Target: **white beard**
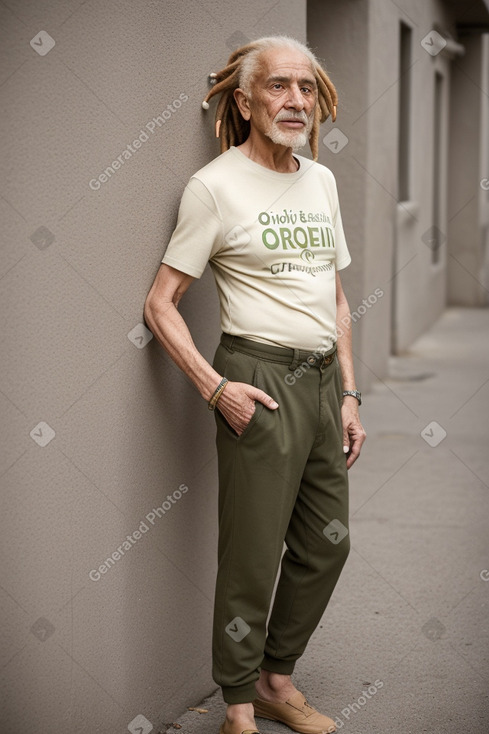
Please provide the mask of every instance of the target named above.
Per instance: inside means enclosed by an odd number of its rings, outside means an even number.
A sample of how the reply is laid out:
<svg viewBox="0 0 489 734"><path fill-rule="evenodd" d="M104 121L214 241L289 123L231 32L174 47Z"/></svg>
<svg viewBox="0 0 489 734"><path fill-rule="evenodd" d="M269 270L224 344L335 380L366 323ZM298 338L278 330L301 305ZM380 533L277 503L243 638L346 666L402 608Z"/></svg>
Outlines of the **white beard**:
<svg viewBox="0 0 489 734"><path fill-rule="evenodd" d="M303 130L297 131L283 131L279 128L276 119L272 122L269 128L265 133L274 143L280 145L291 148L295 151L301 149L307 145L309 137L314 121L314 115L312 114L307 120L306 126Z"/></svg>

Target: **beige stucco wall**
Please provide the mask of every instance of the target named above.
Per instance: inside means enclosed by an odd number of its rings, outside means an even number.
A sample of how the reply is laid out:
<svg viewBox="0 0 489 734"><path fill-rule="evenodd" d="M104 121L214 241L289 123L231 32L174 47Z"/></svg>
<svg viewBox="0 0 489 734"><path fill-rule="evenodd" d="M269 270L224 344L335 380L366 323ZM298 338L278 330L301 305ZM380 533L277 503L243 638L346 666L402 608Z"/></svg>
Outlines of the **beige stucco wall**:
<svg viewBox="0 0 489 734"><path fill-rule="evenodd" d="M303 0L183 3L116 0L81 3L30 0L1 6L2 71L0 78L3 114L0 124L3 168L0 203L4 244L0 261L2 330L0 407L3 417L0 466L3 569L0 596L3 617L2 686L6 695L0 715L4 734L62 732L115 733L143 714L156 729L215 688L210 675L211 624L216 552L216 472L213 419L202 400L153 339L148 345L141 325L144 301L175 223L179 198L190 175L217 154L212 118L201 110L209 72L223 66L231 50L248 38L284 31L305 40L305 4ZM189 292L181 306L199 348L210 358L218 339L217 296L208 272ZM93 182L143 131L140 144L98 188ZM115 552L107 573L88 575ZM163 121L150 132L152 119L163 112Z"/></svg>
<svg viewBox="0 0 489 734"><path fill-rule="evenodd" d="M386 375L390 351L403 351L438 318L446 303L447 245L441 247L439 263L432 265L430 248L422 239L432 224L433 97L435 69L443 74L445 83L442 109L441 212L441 230L447 234L449 216L453 216L455 203L447 210L448 140L451 60L444 54L432 56L422 47L421 41L434 27L455 36L456 31L443 3L406 0L399 2L345 0L342 4L329 0L312 0L309 4L308 39L324 59L339 92L340 100L337 121L333 128L347 138L347 143L336 151L325 143L320 150L320 161L332 168L337 179L346 234L353 257L352 265L341 275L353 312L380 288L384 294L353 324L354 350L357 356L357 381L365 389L373 379ZM412 30L411 186L410 201L398 206L399 23L402 19ZM451 143L456 146L459 133L455 128ZM474 156L480 155L478 145L473 143Z"/></svg>
<svg viewBox="0 0 489 734"><path fill-rule="evenodd" d="M464 57L458 59L453 71L453 91L451 100L450 117L458 134L450 147L449 178L449 205L457 214L449 223L448 294L449 303L466 306L488 305L489 301L489 78L489 33L481 37L466 32L460 39L465 49Z"/></svg>

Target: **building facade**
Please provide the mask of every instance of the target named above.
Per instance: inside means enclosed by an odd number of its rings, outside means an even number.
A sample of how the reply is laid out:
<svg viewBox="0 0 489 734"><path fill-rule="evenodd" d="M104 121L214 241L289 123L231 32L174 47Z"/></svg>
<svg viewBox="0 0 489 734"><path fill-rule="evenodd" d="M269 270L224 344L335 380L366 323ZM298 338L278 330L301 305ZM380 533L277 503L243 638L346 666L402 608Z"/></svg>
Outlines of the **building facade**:
<svg viewBox="0 0 489 734"><path fill-rule="evenodd" d="M469 9L462 3L424 2L393 2L350 0L340 3L318 0L308 3L308 41L325 61L341 95L336 126L324 137L319 160L335 170L353 263L343 276L355 318L354 332L359 381L364 386L387 373L389 355L406 351L412 342L437 319L447 304L487 306L488 250L488 80L488 4L475 2ZM376 287L385 294L375 301Z"/></svg>

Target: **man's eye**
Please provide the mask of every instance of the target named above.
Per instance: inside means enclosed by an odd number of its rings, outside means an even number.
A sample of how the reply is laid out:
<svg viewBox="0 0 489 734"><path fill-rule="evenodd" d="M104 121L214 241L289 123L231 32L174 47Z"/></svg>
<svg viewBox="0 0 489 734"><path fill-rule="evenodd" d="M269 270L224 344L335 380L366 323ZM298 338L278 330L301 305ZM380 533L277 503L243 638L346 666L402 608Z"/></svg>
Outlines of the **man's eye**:
<svg viewBox="0 0 489 734"><path fill-rule="evenodd" d="M282 87L283 86L279 83L275 83L273 86L274 89L281 89Z"/></svg>

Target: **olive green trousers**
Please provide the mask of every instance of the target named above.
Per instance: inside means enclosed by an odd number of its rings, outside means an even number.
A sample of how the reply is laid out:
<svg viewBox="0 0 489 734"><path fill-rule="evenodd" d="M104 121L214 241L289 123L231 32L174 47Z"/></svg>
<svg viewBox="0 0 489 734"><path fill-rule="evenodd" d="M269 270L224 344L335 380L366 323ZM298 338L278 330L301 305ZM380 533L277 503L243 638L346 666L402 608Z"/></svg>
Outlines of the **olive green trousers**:
<svg viewBox="0 0 489 734"><path fill-rule="evenodd" d="M272 411L257 401L251 422L239 437L216 408L219 496L218 571L216 585L213 630L213 678L221 688L226 703L246 703L256 698L255 685L261 668L290 676L324 612L349 552L348 515L348 480L345 455L343 451L341 416L342 388L340 368L335 351L323 354L275 347L223 334L213 362L214 369L231 380L251 384L267 392L280 406ZM271 612L272 595L279 568L280 574Z"/></svg>

